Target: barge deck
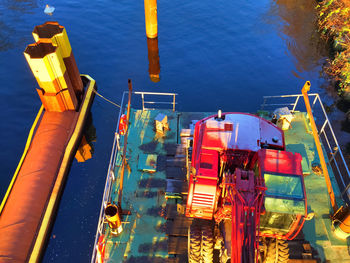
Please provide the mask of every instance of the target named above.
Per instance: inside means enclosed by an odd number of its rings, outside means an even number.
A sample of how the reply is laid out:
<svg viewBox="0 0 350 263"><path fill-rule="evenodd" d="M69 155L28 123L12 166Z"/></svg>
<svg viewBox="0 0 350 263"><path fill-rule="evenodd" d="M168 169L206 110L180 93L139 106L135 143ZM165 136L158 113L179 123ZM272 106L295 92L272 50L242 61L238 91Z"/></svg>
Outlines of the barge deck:
<svg viewBox="0 0 350 263"><path fill-rule="evenodd" d="M108 173L92 261L94 263L100 255L107 262L187 262L188 237L188 227L191 223L191 219L184 216L187 194L187 168L189 160L186 152L187 142L196 121L213 114L204 112L180 112L169 110L148 109L144 107L144 94L142 93L142 110L131 109L129 127L123 195L121 206L123 210L122 222L123 232L117 236L113 235L105 219L104 210L108 203L117 203L122 159L122 142L116 132L116 139L112 152L111 161ZM309 121L306 112L295 111L290 130L285 131L285 142L287 151L300 153L303 157L302 164L308 202L308 212L313 213L314 217L306 222L302 232L294 240L289 242L290 252L290 262L299 262L303 259L309 262L350 262L346 241L338 239L333 233L330 216L331 212L330 198L328 194L324 177L314 168L315 164L319 164L318 156ZM342 205L344 192L338 185L336 178L331 169L330 162L326 156L333 188L338 205ZM163 135L156 132L154 122L158 114L163 114L167 116L169 128ZM98 239L102 236L104 249L98 249ZM263 117L267 117L268 112L260 110L259 115ZM321 146L326 153L325 146Z"/></svg>

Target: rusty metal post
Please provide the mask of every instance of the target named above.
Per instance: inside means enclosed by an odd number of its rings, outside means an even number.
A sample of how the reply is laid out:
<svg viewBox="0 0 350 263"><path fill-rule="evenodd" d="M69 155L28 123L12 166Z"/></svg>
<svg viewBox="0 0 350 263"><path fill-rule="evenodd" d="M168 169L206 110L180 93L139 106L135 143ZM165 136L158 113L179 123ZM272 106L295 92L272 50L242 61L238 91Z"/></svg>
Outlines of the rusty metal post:
<svg viewBox="0 0 350 263"><path fill-rule="evenodd" d="M123 150L122 163L120 179L120 185L118 193L118 206L121 210L121 206L123 187L124 175L126 163L126 159L127 143L128 133L130 114L131 97L132 91L132 83L130 79L128 81L128 87L129 91L128 96L127 117L126 122L126 129L124 137L124 146Z"/></svg>
<svg viewBox="0 0 350 263"><path fill-rule="evenodd" d="M310 89L311 85L312 84L308 81L307 80L302 89L302 92L306 107L309 117L313 135L315 142L318 154L320 159L321 165L326 183L333 211L334 214L338 209L331 183L328 171L320 141L318 134L316 125L313 117L312 110L310 104L309 98L307 93Z"/></svg>

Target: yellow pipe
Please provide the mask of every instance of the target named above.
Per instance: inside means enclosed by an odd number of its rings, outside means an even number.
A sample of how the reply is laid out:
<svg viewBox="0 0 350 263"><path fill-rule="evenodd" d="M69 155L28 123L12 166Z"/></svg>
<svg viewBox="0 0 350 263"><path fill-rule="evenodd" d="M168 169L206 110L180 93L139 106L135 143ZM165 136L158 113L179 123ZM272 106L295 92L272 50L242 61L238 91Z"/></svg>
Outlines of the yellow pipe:
<svg viewBox="0 0 350 263"><path fill-rule="evenodd" d="M310 103L307 92L310 90L311 85L310 81L306 81L302 89L302 92L306 107L309 117L312 130L312 132L315 142L318 154L320 159L321 165L326 183L332 206L334 214L338 209L338 207L336 202L334 193L332 187L328 171L320 141L318 134L316 125L314 120Z"/></svg>
<svg viewBox="0 0 350 263"><path fill-rule="evenodd" d="M10 193L15 182L18 174L31 144L35 129L36 129L38 122L39 121L41 116L44 109L44 108L45 107L41 106L38 113L30 130L25 147L25 148L19 163L13 176L9 186L4 197L0 206L0 216L1 214L3 209Z"/></svg>
<svg viewBox="0 0 350 263"><path fill-rule="evenodd" d="M145 18L146 30L146 34L148 38L156 38L158 34L157 14L157 0L144 0Z"/></svg>
<svg viewBox="0 0 350 263"><path fill-rule="evenodd" d="M74 151L78 138L81 133L83 129L83 125L89 110L89 106L92 100L92 96L94 95L94 91L95 81L90 76L86 75L81 75L86 77L90 80L90 84L86 91L86 96L80 111L75 130L72 135L67 145L57 177L56 181L55 183L41 223L35 243L32 251L30 257L29 262L39 262L41 252L43 247L45 243L45 239L52 219L52 215L55 207L57 206L59 197L62 190L62 185L65 178L65 174L67 173L67 168L69 164L69 160L71 156Z"/></svg>

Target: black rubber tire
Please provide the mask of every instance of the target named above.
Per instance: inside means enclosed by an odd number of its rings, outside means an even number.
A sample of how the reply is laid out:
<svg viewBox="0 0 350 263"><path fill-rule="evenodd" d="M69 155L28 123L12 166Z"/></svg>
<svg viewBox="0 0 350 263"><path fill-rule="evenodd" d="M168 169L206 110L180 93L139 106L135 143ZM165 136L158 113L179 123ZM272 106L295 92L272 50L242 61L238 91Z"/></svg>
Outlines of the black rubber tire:
<svg viewBox="0 0 350 263"><path fill-rule="evenodd" d="M213 226L210 224L205 224L201 226L202 230L202 248L201 252L202 256L202 263L213 263L214 247L214 239Z"/></svg>
<svg viewBox="0 0 350 263"><path fill-rule="evenodd" d="M279 262L288 262L289 258L289 250L288 243L284 240L278 240L278 256Z"/></svg>
<svg viewBox="0 0 350 263"><path fill-rule="evenodd" d="M264 263L287 263L289 259L289 249L288 244L285 240L271 239L269 243L267 245L267 250L266 257L264 261Z"/></svg>
<svg viewBox="0 0 350 263"><path fill-rule="evenodd" d="M195 263L200 262L201 256L201 241L202 235L201 230L199 225L193 224L189 227L188 234L188 262L191 263Z"/></svg>

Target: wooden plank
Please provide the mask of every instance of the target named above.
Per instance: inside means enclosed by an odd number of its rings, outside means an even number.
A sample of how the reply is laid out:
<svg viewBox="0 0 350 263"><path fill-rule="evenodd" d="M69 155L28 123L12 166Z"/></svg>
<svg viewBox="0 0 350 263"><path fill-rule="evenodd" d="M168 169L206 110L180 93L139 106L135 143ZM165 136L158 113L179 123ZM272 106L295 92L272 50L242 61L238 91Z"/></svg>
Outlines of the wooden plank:
<svg viewBox="0 0 350 263"><path fill-rule="evenodd" d="M181 236L169 236L168 241L168 253L169 255L178 254L187 254L188 245L187 241L187 237Z"/></svg>
<svg viewBox="0 0 350 263"><path fill-rule="evenodd" d="M177 145L176 152L175 156L178 157L186 157L186 150L184 146L185 145L180 144L182 145Z"/></svg>
<svg viewBox="0 0 350 263"><path fill-rule="evenodd" d="M167 259L167 263L183 263L188 261L187 254L188 253L180 255L178 254L174 254L174 257L170 257Z"/></svg>
<svg viewBox="0 0 350 263"><path fill-rule="evenodd" d="M169 156L175 156L177 152L177 144L164 144L164 148L166 152L166 155Z"/></svg>
<svg viewBox="0 0 350 263"><path fill-rule="evenodd" d="M158 155L157 160L157 172L160 171L164 171L166 169L167 161L167 156L163 155Z"/></svg>
<svg viewBox="0 0 350 263"><path fill-rule="evenodd" d="M186 180L186 170L185 168L177 167L166 167L166 178L172 179L185 180Z"/></svg>
<svg viewBox="0 0 350 263"><path fill-rule="evenodd" d="M184 195L185 193L187 196L188 192L188 183L186 182L185 181L182 185L181 193Z"/></svg>
<svg viewBox="0 0 350 263"><path fill-rule="evenodd" d="M168 157L166 161L166 165L169 167L175 166L176 167L185 167L186 165L186 158L182 157Z"/></svg>
<svg viewBox="0 0 350 263"><path fill-rule="evenodd" d="M184 203L180 203L172 204L167 203L166 207L166 211L165 218L170 220L174 220L175 218L179 216L183 216L185 213L186 205L185 201Z"/></svg>
<svg viewBox="0 0 350 263"><path fill-rule="evenodd" d="M166 192L169 193L181 193L188 188L187 183L182 180L170 179L166 179ZM185 185L187 186L184 186Z"/></svg>
<svg viewBox="0 0 350 263"><path fill-rule="evenodd" d="M173 220L167 220L166 225L166 234L170 236L170 235L175 236L187 236L188 234L188 228L191 224L191 222L192 220L183 215L179 215Z"/></svg>
<svg viewBox="0 0 350 263"><path fill-rule="evenodd" d="M179 215L177 211L177 205L175 204L168 204L167 202L166 209L166 219L174 219Z"/></svg>
<svg viewBox="0 0 350 263"><path fill-rule="evenodd" d="M317 260L315 259L290 259L289 258L288 263L317 263Z"/></svg>

